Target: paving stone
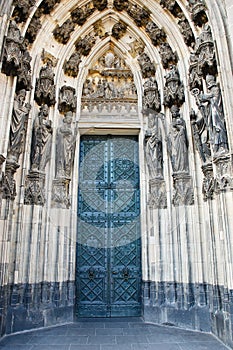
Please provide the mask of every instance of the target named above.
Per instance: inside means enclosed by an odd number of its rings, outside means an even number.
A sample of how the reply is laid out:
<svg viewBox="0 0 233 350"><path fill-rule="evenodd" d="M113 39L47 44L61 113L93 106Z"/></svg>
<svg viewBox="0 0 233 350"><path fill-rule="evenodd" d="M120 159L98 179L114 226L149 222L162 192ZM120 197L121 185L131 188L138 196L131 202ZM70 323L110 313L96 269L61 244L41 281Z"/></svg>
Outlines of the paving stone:
<svg viewBox="0 0 233 350"><path fill-rule="evenodd" d="M106 328L102 329L100 328L95 330L97 336L98 335L123 335L124 333L123 328Z"/></svg>
<svg viewBox="0 0 233 350"><path fill-rule="evenodd" d="M88 337L88 344L98 345L103 344L116 344L116 337L114 336L108 336L101 335L97 336L92 336Z"/></svg>

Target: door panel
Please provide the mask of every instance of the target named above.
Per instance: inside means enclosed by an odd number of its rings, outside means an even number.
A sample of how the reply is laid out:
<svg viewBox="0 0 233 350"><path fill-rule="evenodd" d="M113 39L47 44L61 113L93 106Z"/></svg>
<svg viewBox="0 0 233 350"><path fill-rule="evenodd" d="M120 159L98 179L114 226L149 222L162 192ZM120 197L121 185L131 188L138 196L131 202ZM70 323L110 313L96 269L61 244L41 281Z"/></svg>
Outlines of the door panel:
<svg viewBox="0 0 233 350"><path fill-rule="evenodd" d="M78 198L77 253L76 279L77 283L77 316L82 317L103 317L126 316L137 316L141 314L141 256L140 223L139 217L140 207L138 152L137 137L118 137L106 136L98 137L84 136L81 140L80 168Z"/></svg>

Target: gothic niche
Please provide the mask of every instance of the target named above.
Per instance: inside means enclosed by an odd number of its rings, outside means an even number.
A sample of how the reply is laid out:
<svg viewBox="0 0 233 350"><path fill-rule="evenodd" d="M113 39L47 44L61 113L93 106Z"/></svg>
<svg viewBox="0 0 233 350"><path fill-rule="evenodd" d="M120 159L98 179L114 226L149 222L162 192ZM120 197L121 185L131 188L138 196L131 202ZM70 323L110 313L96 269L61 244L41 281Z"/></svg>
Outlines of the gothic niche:
<svg viewBox="0 0 233 350"><path fill-rule="evenodd" d="M135 85L133 79L133 75L129 68L126 65L123 59L110 50L101 57L94 63L84 84L82 98L82 109L87 109L91 112L95 107L100 112L107 109L108 113L114 109L119 112L125 108L127 108L128 112L133 108L135 109L137 104L137 94Z"/></svg>
<svg viewBox="0 0 233 350"><path fill-rule="evenodd" d="M44 205L45 201L45 168L51 156L52 135L53 131L49 117L49 107L45 104L40 107L40 110L34 121L33 125L32 134L31 148L30 161L31 165L29 173L26 179L25 190L25 198L24 200L25 204L29 204Z"/></svg>
<svg viewBox="0 0 233 350"><path fill-rule="evenodd" d="M65 113L69 111L74 112L76 109L76 101L75 90L73 87L67 86L62 86L62 87L59 92L59 101L58 108L61 113Z"/></svg>
<svg viewBox="0 0 233 350"><path fill-rule="evenodd" d="M35 98L36 102L40 105L47 104L45 105L51 106L55 104L56 103L55 96L55 92L54 77L55 75L52 69L53 65L51 60L48 60L46 65L42 67L40 71L39 78L36 79Z"/></svg>
<svg viewBox="0 0 233 350"><path fill-rule="evenodd" d="M76 136L73 131L72 128L73 115L72 111L68 111L65 115L63 119L63 124L57 129L56 138L56 168L55 166L56 177L53 182L52 203L54 207L65 208L70 208L69 187L70 181L73 164L75 145Z"/></svg>
<svg viewBox="0 0 233 350"><path fill-rule="evenodd" d="M181 117L179 107L175 105L173 105L170 110L172 115L172 121L171 130L168 135L167 140L167 144L169 156L170 156L173 173L173 184L174 188L173 201L174 206L185 205L190 205L194 203L193 196L194 196L193 191L191 177L189 174L189 170L188 149L189 145L188 140L186 129L186 125L184 119Z"/></svg>
<svg viewBox="0 0 233 350"><path fill-rule="evenodd" d="M163 121L163 115L160 114L149 108L143 112L148 116L148 128L145 135L145 152L147 165L149 173L149 200L148 204L151 209L166 208L167 206L166 186L165 184L163 172L163 150L162 137L161 130L159 126L159 123L162 118Z"/></svg>
<svg viewBox="0 0 233 350"><path fill-rule="evenodd" d="M174 105L181 106L185 100L184 89L183 83L181 83L180 78L179 72L176 66L171 64L169 72L167 73L165 77L166 81L164 91L164 106L171 108Z"/></svg>

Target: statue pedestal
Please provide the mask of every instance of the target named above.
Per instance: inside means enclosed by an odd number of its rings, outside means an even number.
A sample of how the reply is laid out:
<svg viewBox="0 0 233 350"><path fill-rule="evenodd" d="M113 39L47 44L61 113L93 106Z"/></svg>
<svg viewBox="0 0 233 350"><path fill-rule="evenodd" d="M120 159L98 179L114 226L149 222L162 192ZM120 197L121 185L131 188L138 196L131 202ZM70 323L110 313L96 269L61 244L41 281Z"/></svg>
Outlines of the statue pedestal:
<svg viewBox="0 0 233 350"><path fill-rule="evenodd" d="M42 205L42 207L45 203L45 173L44 173L37 171L30 171L26 178L25 189L24 204L31 205Z"/></svg>

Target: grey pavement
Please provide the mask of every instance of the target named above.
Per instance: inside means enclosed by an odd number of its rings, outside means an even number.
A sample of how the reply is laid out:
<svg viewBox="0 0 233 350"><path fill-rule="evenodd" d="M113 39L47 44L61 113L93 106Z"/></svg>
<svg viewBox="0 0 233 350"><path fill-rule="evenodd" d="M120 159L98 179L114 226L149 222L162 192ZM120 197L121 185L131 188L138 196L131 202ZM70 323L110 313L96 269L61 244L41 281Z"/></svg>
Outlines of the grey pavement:
<svg viewBox="0 0 233 350"><path fill-rule="evenodd" d="M97 350L224 350L228 349L212 335L204 333L183 330L172 327L161 326L144 323L142 319L138 318L111 318L107 319L81 319L75 323L12 335L4 337L0 342L0 350Z"/></svg>

